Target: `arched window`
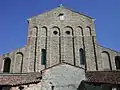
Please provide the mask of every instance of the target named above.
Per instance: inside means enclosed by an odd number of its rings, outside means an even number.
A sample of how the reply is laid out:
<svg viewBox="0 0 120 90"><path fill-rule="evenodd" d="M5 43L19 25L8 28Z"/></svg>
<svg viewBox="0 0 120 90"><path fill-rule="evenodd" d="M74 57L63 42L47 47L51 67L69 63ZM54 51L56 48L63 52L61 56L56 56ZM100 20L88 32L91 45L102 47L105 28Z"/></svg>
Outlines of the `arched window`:
<svg viewBox="0 0 120 90"><path fill-rule="evenodd" d="M10 68L11 60L8 56L6 59L5 57L4 63L4 67L3 72L8 73L10 72Z"/></svg>
<svg viewBox="0 0 120 90"><path fill-rule="evenodd" d="M73 35L74 37L73 32L73 28L71 26L68 26L64 27L65 28L61 31L63 32L62 35L64 36L64 40L62 36L61 38L61 43L62 41L61 46L63 43L64 47L64 50L61 50L61 56L63 55L65 56L60 58L63 60L65 60L65 62L67 62L71 64L73 64L73 62L75 66L75 52L74 44L74 40ZM69 52L69 53L68 54L68 52Z"/></svg>
<svg viewBox="0 0 120 90"><path fill-rule="evenodd" d="M16 67L18 72L22 72L23 66L23 58L24 56L22 52L17 52L16 55L17 53L16 57L16 61L17 65Z"/></svg>
<svg viewBox="0 0 120 90"><path fill-rule="evenodd" d="M111 62L110 57L110 56L109 52L105 51L104 50L101 54L102 58L103 69L106 70L112 70Z"/></svg>
<svg viewBox="0 0 120 90"><path fill-rule="evenodd" d="M64 29L64 35L70 36L69 35L73 36L73 28L70 26L66 26Z"/></svg>
<svg viewBox="0 0 120 90"><path fill-rule="evenodd" d="M83 28L80 26L79 25L76 29L76 34L77 36L81 36L82 38L83 34Z"/></svg>
<svg viewBox="0 0 120 90"><path fill-rule="evenodd" d="M53 36L53 34L57 36L60 36L60 28L56 26L55 26L50 29L52 29L51 32L52 30L51 36Z"/></svg>
<svg viewBox="0 0 120 90"><path fill-rule="evenodd" d="M91 29L88 25L86 28L87 33L88 37L90 35L91 36L92 35L91 30Z"/></svg>
<svg viewBox="0 0 120 90"><path fill-rule="evenodd" d="M42 49L41 62L42 65L46 65L46 49Z"/></svg>
<svg viewBox="0 0 120 90"><path fill-rule="evenodd" d="M85 64L85 56L84 51L81 47L79 51L80 55L80 64L83 65Z"/></svg>
<svg viewBox="0 0 120 90"><path fill-rule="evenodd" d="M62 13L61 12L58 16L60 20L64 20L64 14Z"/></svg>
<svg viewBox="0 0 120 90"><path fill-rule="evenodd" d="M116 69L120 69L120 56L115 56L115 59Z"/></svg>

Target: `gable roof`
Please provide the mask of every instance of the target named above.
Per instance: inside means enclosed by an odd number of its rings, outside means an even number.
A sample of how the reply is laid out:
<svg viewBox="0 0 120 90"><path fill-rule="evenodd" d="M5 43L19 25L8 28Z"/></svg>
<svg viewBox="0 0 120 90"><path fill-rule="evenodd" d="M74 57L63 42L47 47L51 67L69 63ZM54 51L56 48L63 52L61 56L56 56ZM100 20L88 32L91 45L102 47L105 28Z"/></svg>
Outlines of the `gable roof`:
<svg viewBox="0 0 120 90"><path fill-rule="evenodd" d="M120 84L120 71L89 71L91 72L86 72L86 76L87 80L84 82L93 83L100 83L113 84Z"/></svg>
<svg viewBox="0 0 120 90"><path fill-rule="evenodd" d="M75 13L82 15L91 19L95 19L93 18L92 17L82 13L69 8L65 7L63 8L66 9L67 9Z"/></svg>
<svg viewBox="0 0 120 90"><path fill-rule="evenodd" d="M34 16L30 17L28 20L31 18L35 17L41 14L48 13L51 11L53 11L57 9L66 9L71 11L72 12L82 15L91 19L95 19L87 15L80 12L74 10L66 7L64 6L59 6L50 10L48 10L44 12Z"/></svg>
<svg viewBox="0 0 120 90"><path fill-rule="evenodd" d="M52 68L55 67L62 65L66 65L65 64L73 67L78 68L85 70L85 68L77 66L75 66L69 63L65 62L61 62L61 63L54 65L50 67L46 68L41 71L45 72L44 71Z"/></svg>

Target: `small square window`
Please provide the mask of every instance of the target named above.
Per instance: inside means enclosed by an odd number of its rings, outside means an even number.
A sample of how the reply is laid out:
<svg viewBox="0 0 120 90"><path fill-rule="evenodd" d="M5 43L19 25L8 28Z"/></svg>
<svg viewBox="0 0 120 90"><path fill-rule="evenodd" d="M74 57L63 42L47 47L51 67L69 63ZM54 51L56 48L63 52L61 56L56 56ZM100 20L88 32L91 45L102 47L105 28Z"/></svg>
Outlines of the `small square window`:
<svg viewBox="0 0 120 90"><path fill-rule="evenodd" d="M60 20L64 20L64 14L62 12L60 15L59 13L59 18Z"/></svg>

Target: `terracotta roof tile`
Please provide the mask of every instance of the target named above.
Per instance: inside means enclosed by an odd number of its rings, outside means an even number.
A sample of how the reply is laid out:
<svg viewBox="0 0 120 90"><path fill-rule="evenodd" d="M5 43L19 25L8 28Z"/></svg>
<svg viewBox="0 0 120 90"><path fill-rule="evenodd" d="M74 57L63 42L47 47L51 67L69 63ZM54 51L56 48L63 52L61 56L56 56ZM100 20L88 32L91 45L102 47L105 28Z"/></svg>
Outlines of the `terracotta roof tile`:
<svg viewBox="0 0 120 90"><path fill-rule="evenodd" d="M120 71L93 71L89 72L86 72L86 76L87 80L84 82L98 83L102 83L115 84L120 84Z"/></svg>
<svg viewBox="0 0 120 90"><path fill-rule="evenodd" d="M11 86L16 85L20 85L30 83L40 82L40 78L38 77L41 77L41 73L31 73L27 74L1 74L0 77L0 85L13 85Z"/></svg>

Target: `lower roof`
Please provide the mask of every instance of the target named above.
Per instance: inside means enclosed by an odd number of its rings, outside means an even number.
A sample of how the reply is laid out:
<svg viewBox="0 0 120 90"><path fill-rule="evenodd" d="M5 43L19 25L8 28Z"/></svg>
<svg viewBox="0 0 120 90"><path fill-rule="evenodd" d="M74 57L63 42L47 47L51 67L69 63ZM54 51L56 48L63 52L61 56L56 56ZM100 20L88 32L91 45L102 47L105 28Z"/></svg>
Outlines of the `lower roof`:
<svg viewBox="0 0 120 90"><path fill-rule="evenodd" d="M86 72L86 76L87 80L85 80L85 82L94 83L99 83L112 84L120 84L120 71L88 71L90 72Z"/></svg>
<svg viewBox="0 0 120 90"><path fill-rule="evenodd" d="M41 77L41 73L37 72L39 73L35 72L34 73L22 74L7 74L9 75L5 74L1 74L0 77L0 85L3 86L13 86L27 84L35 83L40 82L42 75Z"/></svg>

